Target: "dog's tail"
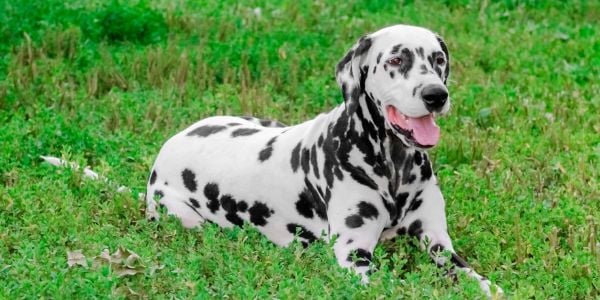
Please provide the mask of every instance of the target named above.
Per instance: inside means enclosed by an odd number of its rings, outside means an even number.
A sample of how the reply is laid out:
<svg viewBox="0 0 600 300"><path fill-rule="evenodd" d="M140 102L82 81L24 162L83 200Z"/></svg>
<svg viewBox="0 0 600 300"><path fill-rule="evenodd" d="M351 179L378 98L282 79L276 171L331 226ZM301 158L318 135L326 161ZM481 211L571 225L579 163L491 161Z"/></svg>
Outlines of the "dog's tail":
<svg viewBox="0 0 600 300"><path fill-rule="evenodd" d="M96 172L92 170L88 167L81 168L77 163L66 161L62 159L56 157L50 156L40 156L40 158L49 164L58 167L69 168L78 171L82 170L83 176L92 180L100 180L115 188L116 191L120 193L127 192L131 192L130 188L125 186L116 184L105 177L100 175ZM139 194L138 193L138 197L143 197L143 193Z"/></svg>

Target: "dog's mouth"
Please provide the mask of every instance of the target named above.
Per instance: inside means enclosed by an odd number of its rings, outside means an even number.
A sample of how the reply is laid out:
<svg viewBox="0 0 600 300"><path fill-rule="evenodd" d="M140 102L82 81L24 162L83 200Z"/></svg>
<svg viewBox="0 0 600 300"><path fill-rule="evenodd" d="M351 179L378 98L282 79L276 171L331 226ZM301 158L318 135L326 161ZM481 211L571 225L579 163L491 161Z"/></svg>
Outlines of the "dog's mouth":
<svg viewBox="0 0 600 300"><path fill-rule="evenodd" d="M439 142L440 136L440 129L435 122L434 115L430 114L416 118L407 116L398 111L395 107L390 105L387 108L388 119L393 129L418 147L425 148L430 148L434 146Z"/></svg>

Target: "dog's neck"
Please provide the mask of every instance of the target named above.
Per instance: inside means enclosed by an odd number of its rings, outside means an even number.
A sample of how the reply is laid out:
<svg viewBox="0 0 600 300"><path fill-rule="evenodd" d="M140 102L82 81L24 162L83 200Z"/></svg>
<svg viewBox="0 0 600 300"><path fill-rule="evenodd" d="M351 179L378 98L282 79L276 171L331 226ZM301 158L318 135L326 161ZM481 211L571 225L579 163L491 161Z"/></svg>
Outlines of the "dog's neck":
<svg viewBox="0 0 600 300"><path fill-rule="evenodd" d="M324 162L321 167L329 186L333 181L333 177L343 178L342 170L349 172L352 178L365 185L378 190L385 189L393 195L402 182L403 166L407 156L416 150L414 147L408 147L392 132L376 102L363 92L350 101L339 105L327 114L317 118L312 130L320 132L316 134L307 132L307 136L323 136L317 140L311 142L318 147L322 147L325 154ZM389 186L380 186L373 183L378 177L389 182Z"/></svg>

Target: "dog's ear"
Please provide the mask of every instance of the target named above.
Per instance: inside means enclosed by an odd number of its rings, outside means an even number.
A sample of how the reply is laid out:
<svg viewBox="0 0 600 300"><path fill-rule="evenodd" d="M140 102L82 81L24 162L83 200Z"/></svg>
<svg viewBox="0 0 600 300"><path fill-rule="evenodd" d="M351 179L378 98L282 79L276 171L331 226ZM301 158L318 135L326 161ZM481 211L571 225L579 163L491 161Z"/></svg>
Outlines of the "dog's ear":
<svg viewBox="0 0 600 300"><path fill-rule="evenodd" d="M436 37L446 57L446 66L444 72L444 78L443 80L444 84L447 84L447 80L450 73L450 58L447 46L443 39L438 35L436 35Z"/></svg>
<svg viewBox="0 0 600 300"><path fill-rule="evenodd" d="M368 36L363 36L358 40L337 65L336 70L336 79L341 88L344 100L350 108L355 107L358 103L358 98L364 91L364 85L368 71L367 70L363 70L364 60L372 44L372 39Z"/></svg>

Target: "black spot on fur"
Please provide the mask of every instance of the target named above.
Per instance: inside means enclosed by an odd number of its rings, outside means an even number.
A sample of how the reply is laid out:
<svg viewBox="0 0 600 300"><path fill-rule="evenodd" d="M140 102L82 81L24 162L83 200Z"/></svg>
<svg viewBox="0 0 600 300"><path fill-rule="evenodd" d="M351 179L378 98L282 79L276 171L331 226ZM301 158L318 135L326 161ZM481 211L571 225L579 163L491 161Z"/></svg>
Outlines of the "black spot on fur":
<svg viewBox="0 0 600 300"><path fill-rule="evenodd" d="M197 200L193 198L189 198L190 203L195 207L198 208L200 208L200 204Z"/></svg>
<svg viewBox="0 0 600 300"><path fill-rule="evenodd" d="M224 210L228 212L235 212L237 211L237 207L235 199L230 195L226 195L223 195L220 200L220 203Z"/></svg>
<svg viewBox="0 0 600 300"><path fill-rule="evenodd" d="M382 59L383 54L384 53L380 52L377 57L376 62L378 64L380 63L381 57Z"/></svg>
<svg viewBox="0 0 600 300"><path fill-rule="evenodd" d="M237 203L237 210L240 212L246 212L248 208L248 206L246 202L242 200Z"/></svg>
<svg viewBox="0 0 600 300"><path fill-rule="evenodd" d="M393 54L394 54L398 53L400 49L402 46L402 44L398 44L394 46L393 46L390 53Z"/></svg>
<svg viewBox="0 0 600 300"><path fill-rule="evenodd" d="M156 198L161 199L164 197L164 193L160 190L155 190L154 192L154 196L155 200Z"/></svg>
<svg viewBox="0 0 600 300"><path fill-rule="evenodd" d="M303 148L305 149L302 149L301 161L301 165L303 170L305 174L308 174L309 170L310 151L308 148Z"/></svg>
<svg viewBox="0 0 600 300"><path fill-rule="evenodd" d="M322 147L324 142L324 139L322 134L321 134L318 139L318 144L317 142L318 147Z"/></svg>
<svg viewBox="0 0 600 300"><path fill-rule="evenodd" d="M353 102L349 104L352 106L357 106L358 104L357 105L361 92L361 88L365 85L359 85L361 86L354 87L351 92L350 96L350 100L353 100ZM354 109L350 107L349 111L353 113Z"/></svg>
<svg viewBox="0 0 600 300"><path fill-rule="evenodd" d="M395 74L394 75L394 71L390 71L389 74L391 78L392 79L393 79Z"/></svg>
<svg viewBox="0 0 600 300"><path fill-rule="evenodd" d="M342 71L346 65L347 64L350 62L354 54L354 50L350 50L342 59L338 64L336 68L336 72L338 73Z"/></svg>
<svg viewBox="0 0 600 300"><path fill-rule="evenodd" d="M304 226L292 223L288 224L287 225L287 229L291 234L296 235L298 232L298 236L305 239L310 243L314 242L317 238L311 231L307 230Z"/></svg>
<svg viewBox="0 0 600 300"><path fill-rule="evenodd" d="M421 238L420 237L423 232L422 226L422 222L421 221L417 219L409 225L408 232L409 235Z"/></svg>
<svg viewBox="0 0 600 300"><path fill-rule="evenodd" d="M377 66L374 66L373 70L373 74L375 74L377 69Z"/></svg>
<svg viewBox="0 0 600 300"><path fill-rule="evenodd" d="M250 215L250 221L254 224L258 226L263 226L267 224L267 219L271 216L272 212L264 203L256 201L254 204L248 211Z"/></svg>
<svg viewBox="0 0 600 300"><path fill-rule="evenodd" d="M451 262L456 266L461 268L465 268L469 266L467 262L462 258L455 253L452 253L451 258Z"/></svg>
<svg viewBox="0 0 600 300"><path fill-rule="evenodd" d="M311 149L310 158L312 169L313 167L313 172L316 178L319 179L320 177L318 165L317 156L317 152L316 145L313 145Z"/></svg>
<svg viewBox="0 0 600 300"><path fill-rule="evenodd" d="M420 84L414 87L412 93L413 97L415 97L418 89L422 87L423 85L423 83L420 83Z"/></svg>
<svg viewBox="0 0 600 300"><path fill-rule="evenodd" d="M246 136L248 136L256 133L260 131L260 129L252 128L240 128L235 130L231 133L231 137Z"/></svg>
<svg viewBox="0 0 600 300"><path fill-rule="evenodd" d="M368 266L370 263L372 259L372 254L368 251L364 249L359 248L349 254L347 258L347 261L352 262L354 262L355 266L359 267ZM356 257L356 260L354 260L354 257Z"/></svg>
<svg viewBox="0 0 600 300"><path fill-rule="evenodd" d="M326 188L326 194L325 192L323 199L324 197L325 202L328 203L331 198L331 190L328 188Z"/></svg>
<svg viewBox="0 0 600 300"><path fill-rule="evenodd" d="M399 213L400 214L403 208L406 204L409 194L408 192L402 192L404 193L399 193L395 198L395 204L398 209Z"/></svg>
<svg viewBox="0 0 600 300"><path fill-rule="evenodd" d="M407 231L406 233L406 229L405 227L401 227L397 229L397 234L400 235L406 235Z"/></svg>
<svg viewBox="0 0 600 300"><path fill-rule="evenodd" d="M209 209L213 214L217 211L218 211L220 206L218 196L219 198L219 188L217 184L215 183L207 183L204 189L204 193L205 197L210 201L207 202L207 206Z"/></svg>
<svg viewBox="0 0 600 300"><path fill-rule="evenodd" d="M364 267L369 266L370 262L371 261L363 260L358 260L355 262L355 266L358 267Z"/></svg>
<svg viewBox="0 0 600 300"><path fill-rule="evenodd" d="M269 146L265 148L259 152L259 156L258 158L260 162L263 162L269 158L272 154L273 148Z"/></svg>
<svg viewBox="0 0 600 300"><path fill-rule="evenodd" d="M410 50L408 48L404 48L402 51L400 56L402 60L402 63L399 67L399 73L403 75L405 77L403 78L408 78L408 74L409 72L412 68L414 60L414 53Z"/></svg>
<svg viewBox="0 0 600 300"><path fill-rule="evenodd" d="M196 177L195 173L190 170L186 168L186 169L183 170L181 174L185 187L192 192L195 192L197 189Z"/></svg>
<svg viewBox="0 0 600 300"><path fill-rule="evenodd" d="M205 125L197 128L187 133L187 136L191 136L195 135L201 137L206 137L224 130L228 127L220 125Z"/></svg>
<svg viewBox="0 0 600 300"><path fill-rule="evenodd" d="M370 203L363 201L362 201L358 204L359 214L360 216L364 218L371 219L375 219L378 217L379 213L376 207Z"/></svg>
<svg viewBox="0 0 600 300"><path fill-rule="evenodd" d="M243 225L243 219L242 219L235 213L227 213L225 216L226 219L234 225L242 227Z"/></svg>
<svg viewBox="0 0 600 300"><path fill-rule="evenodd" d="M215 183L207 183L205 186L204 190L204 194L207 199L212 200L217 200L220 192L219 193L219 188L217 184Z"/></svg>
<svg viewBox="0 0 600 300"><path fill-rule="evenodd" d="M371 38L366 37L362 37L360 40L359 45L356 49L355 52L355 56L360 56L367 52L370 48L372 44L372 42Z"/></svg>
<svg viewBox="0 0 600 300"><path fill-rule="evenodd" d="M346 217L345 222L346 226L350 228L356 228L361 227L364 223L363 218L359 215L356 214Z"/></svg>
<svg viewBox="0 0 600 300"><path fill-rule="evenodd" d="M412 184L416 178L416 175L412 174L413 164L413 156L411 155L407 155L404 164L402 172L402 184Z"/></svg>
<svg viewBox="0 0 600 300"><path fill-rule="evenodd" d="M228 221L235 225L239 226L243 226L243 221L237 214L238 209L237 206L235 199L230 195L226 195L221 196L220 203L221 205L226 212L225 217Z"/></svg>
<svg viewBox="0 0 600 300"><path fill-rule="evenodd" d="M398 214L398 210L397 206L393 203L389 201L382 197L382 201L389 215L390 220L392 220L392 226L398 225L397 224Z"/></svg>
<svg viewBox="0 0 600 300"><path fill-rule="evenodd" d="M413 158L413 160L414 164L420 166L422 164L423 160L422 161L422 156L421 152L417 151L415 151Z"/></svg>
<svg viewBox="0 0 600 300"><path fill-rule="evenodd" d="M345 243L347 244L351 244L353 241L353 239L347 239L349 240Z"/></svg>
<svg viewBox="0 0 600 300"><path fill-rule="evenodd" d="M410 211L415 211L419 208L423 201L423 199L421 198L419 198L423 191L422 190L415 192L415 195L411 201L411 202L407 210L407 212Z"/></svg>
<svg viewBox="0 0 600 300"><path fill-rule="evenodd" d="M417 54L421 59L425 59L424 55L424 51L423 47L416 48L416 51L415 51Z"/></svg>
<svg viewBox="0 0 600 300"><path fill-rule="evenodd" d="M434 254L439 253L443 251L444 251L445 247L443 245L439 244L435 244L430 247L430 253Z"/></svg>
<svg viewBox="0 0 600 300"><path fill-rule="evenodd" d="M294 148L292 151L291 156L291 163L292 169L295 173L296 172L299 166L300 158L300 153L301 145L299 142Z"/></svg>
<svg viewBox="0 0 600 300"><path fill-rule="evenodd" d="M428 156L426 155L424 155L423 159L425 160L421 166L421 181L425 181L429 180L432 176L433 174L430 162L429 163Z"/></svg>
<svg viewBox="0 0 600 300"><path fill-rule="evenodd" d="M437 39L440 44L441 47L443 52L444 52L446 59L446 63L444 73L444 79L443 77L444 83L446 83L450 70L449 71L450 65L450 59L448 50L447 46L440 36L438 36Z"/></svg>
<svg viewBox="0 0 600 300"><path fill-rule="evenodd" d="M157 174L155 170L153 170L150 177L149 181L150 185L152 185L156 182L157 176Z"/></svg>
<svg viewBox="0 0 600 300"><path fill-rule="evenodd" d="M369 65L366 65L362 67L361 70L362 74L364 74L368 73L368 71L370 67ZM364 80L367 78L365 77L366 78L361 78L361 79L363 82L362 86L364 87Z"/></svg>
<svg viewBox="0 0 600 300"><path fill-rule="evenodd" d="M435 67L434 66L433 58L430 54L429 56L428 54L427 59L431 68Z"/></svg>
<svg viewBox="0 0 600 300"><path fill-rule="evenodd" d="M259 161L263 162L268 159L272 155L273 149L273 145L277 138L277 136L275 136L268 141L265 148L259 152Z"/></svg>
<svg viewBox="0 0 600 300"><path fill-rule="evenodd" d="M295 205L297 210L299 214L306 218L312 219L314 216L312 198L311 194L310 196L307 189L306 191L306 189L300 193L300 198L296 203Z"/></svg>
<svg viewBox="0 0 600 300"><path fill-rule="evenodd" d="M240 123L233 122L231 123L227 123L227 125L231 127L236 126L243 125Z"/></svg>
<svg viewBox="0 0 600 300"><path fill-rule="evenodd" d="M439 68L436 64L436 67L434 69L436 74L441 78L442 76L442 72L441 68Z"/></svg>
<svg viewBox="0 0 600 300"><path fill-rule="evenodd" d="M375 190L379 189L376 183L370 176L368 176L366 172L362 167L353 165L348 162L348 155L346 152L342 166L345 170L349 172L351 177L357 182Z"/></svg>
<svg viewBox="0 0 600 300"><path fill-rule="evenodd" d="M342 95L345 103L347 101L349 97L347 91L347 85L345 82L341 84Z"/></svg>
<svg viewBox="0 0 600 300"><path fill-rule="evenodd" d="M319 193L319 192L311 183L306 177L304 181L309 193L312 197L311 198L315 212L322 220L327 220L327 207L326 203L323 198L322 193ZM330 197L330 193L329 195L326 197Z"/></svg>

